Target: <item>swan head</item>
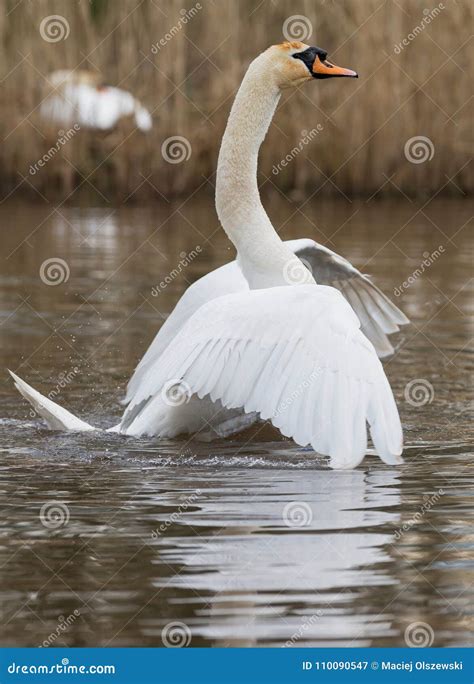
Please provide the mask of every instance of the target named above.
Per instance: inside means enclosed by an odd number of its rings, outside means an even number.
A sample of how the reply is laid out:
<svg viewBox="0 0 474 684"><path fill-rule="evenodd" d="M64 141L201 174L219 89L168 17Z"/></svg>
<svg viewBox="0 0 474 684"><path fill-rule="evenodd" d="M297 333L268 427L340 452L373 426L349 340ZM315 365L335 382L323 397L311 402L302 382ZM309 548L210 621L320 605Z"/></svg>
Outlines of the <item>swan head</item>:
<svg viewBox="0 0 474 684"><path fill-rule="evenodd" d="M271 65L271 69L280 88L294 87L313 79L325 79L335 77L343 77L358 78L357 72L346 68L340 67L327 60L327 52L319 47L309 46L298 41L293 41L271 46L263 54L266 63Z"/></svg>

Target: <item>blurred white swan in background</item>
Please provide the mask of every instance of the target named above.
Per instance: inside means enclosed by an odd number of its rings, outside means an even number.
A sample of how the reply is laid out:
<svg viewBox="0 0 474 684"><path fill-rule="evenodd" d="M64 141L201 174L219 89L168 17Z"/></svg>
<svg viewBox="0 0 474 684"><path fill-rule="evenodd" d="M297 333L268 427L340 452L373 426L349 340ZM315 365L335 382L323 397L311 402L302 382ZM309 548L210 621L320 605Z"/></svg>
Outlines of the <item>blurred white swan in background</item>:
<svg viewBox="0 0 474 684"><path fill-rule="evenodd" d="M332 77L357 77L356 72L330 64L324 51L295 41L270 47L250 64L232 108L219 155L216 190L216 206L221 223L237 250L237 260L204 276L187 290L147 351L130 381L125 401L128 405L119 424L109 430L123 434L168 437L198 432L203 436L222 437L239 432L257 420L269 420L282 433L301 445L311 445L316 452L330 456L331 468L353 468L361 462L367 450L367 422L377 453L388 464L402 463L402 431L393 395L378 357L394 351L387 336L409 321L376 286L343 258L309 239L281 242L261 203L257 183L257 154L268 129L283 88L293 87L307 81ZM50 401L14 375L16 386L53 430L93 430L92 426Z"/></svg>
<svg viewBox="0 0 474 684"><path fill-rule="evenodd" d="M52 73L48 79L54 91L44 99L40 107L40 114L45 120L66 126L76 124L81 127L103 130L109 130L115 127L121 118L128 117L133 117L135 124L141 131L146 132L152 129L152 118L147 109L127 91L103 84L99 74L85 70L59 70Z"/></svg>

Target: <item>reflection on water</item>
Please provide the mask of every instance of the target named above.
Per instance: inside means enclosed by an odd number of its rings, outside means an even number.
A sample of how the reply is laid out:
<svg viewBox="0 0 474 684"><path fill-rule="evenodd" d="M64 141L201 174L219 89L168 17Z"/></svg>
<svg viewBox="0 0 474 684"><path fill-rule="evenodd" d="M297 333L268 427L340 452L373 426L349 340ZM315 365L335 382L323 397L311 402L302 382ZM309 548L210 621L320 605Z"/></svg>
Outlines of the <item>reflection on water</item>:
<svg viewBox="0 0 474 684"><path fill-rule="evenodd" d="M406 464L399 468L385 466L371 455L356 472L332 472L325 467L325 460L266 431L219 442L133 440L115 435L63 435L44 430L4 375L1 387L0 435L1 542L0 547L1 643L34 646L46 640L57 645L162 645L162 628L173 620L184 623L191 632L191 645L404 645L405 627L414 622L426 622L434 631L434 645L469 644L469 563L472 558L471 457L469 450L469 316L473 304L467 289L471 265L466 222L473 211L466 201L433 202L421 212L413 204L324 202L299 208L272 197L269 209L284 238L310 236L343 253L391 293L414 273L426 253L443 246L442 255L394 299L414 321L398 340L398 353L386 365L399 404L407 438ZM90 421L107 427L117 420L127 377L184 288L207 270L233 257L212 210L211 199L140 209L45 208L6 203L0 207L2 221L0 314L1 362ZM66 260L70 277L59 285L46 285L39 276L41 264L52 256ZM405 398L407 383L422 378L432 389L426 403ZM181 258L200 244L203 252L180 273L173 274L164 288L155 289Z"/></svg>

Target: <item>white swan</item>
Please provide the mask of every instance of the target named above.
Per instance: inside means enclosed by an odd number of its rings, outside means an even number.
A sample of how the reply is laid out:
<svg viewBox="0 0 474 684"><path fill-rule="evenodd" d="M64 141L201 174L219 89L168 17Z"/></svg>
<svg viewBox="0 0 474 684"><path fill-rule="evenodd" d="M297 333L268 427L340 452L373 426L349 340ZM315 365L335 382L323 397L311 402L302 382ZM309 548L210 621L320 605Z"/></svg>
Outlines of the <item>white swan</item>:
<svg viewBox="0 0 474 684"><path fill-rule="evenodd" d="M216 206L221 223L237 249L238 259L204 276L187 290L149 348L130 381L125 401L128 405L119 424L109 430L125 434L167 437L200 431L201 436L225 436L242 430L257 419L270 420L282 433L301 445L311 445L317 453L329 455L331 468L353 468L361 462L367 449L367 422L378 454L388 464L402 463L402 431L393 395L375 349L381 357L394 351L387 336L409 321L368 279L343 258L310 240L281 241L261 204L256 179L258 151L268 129L283 88L330 76L358 76L355 72L330 64L325 51L294 41L270 47L252 62L236 96L221 146L217 171ZM12 373L18 389L54 430L90 430L94 428L44 397Z"/></svg>
<svg viewBox="0 0 474 684"><path fill-rule="evenodd" d="M149 112L138 100L125 90L103 84L98 74L85 70L58 70L50 75L48 79L55 91L45 98L40 107L40 114L45 119L63 125L77 124L81 127L103 130L109 130L115 127L120 119L129 116L133 118L137 128L144 132L151 130L152 126L152 120Z"/></svg>

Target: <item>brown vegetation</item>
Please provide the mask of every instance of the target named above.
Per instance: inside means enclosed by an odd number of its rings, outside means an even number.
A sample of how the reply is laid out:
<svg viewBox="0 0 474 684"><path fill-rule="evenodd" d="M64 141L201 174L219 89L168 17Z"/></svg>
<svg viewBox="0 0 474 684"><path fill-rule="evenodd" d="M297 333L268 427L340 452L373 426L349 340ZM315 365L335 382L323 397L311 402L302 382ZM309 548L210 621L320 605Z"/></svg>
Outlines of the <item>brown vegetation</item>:
<svg viewBox="0 0 474 684"><path fill-rule="evenodd" d="M3 69L0 96L0 189L3 198L14 189L64 199L76 188L92 187L105 201L132 200L186 193L213 182L218 148L234 93L250 60L270 44L283 41L282 26L287 16L304 15L312 22L312 36L305 41L325 48L336 63L358 70L359 80L308 82L299 92L285 94L261 155L262 183L288 191L357 194L401 192L422 197L454 189L449 177L466 194L474 185L468 167L471 122L470 93L473 80L468 38L472 21L472 3L467 0L443 0L435 17L420 30L425 5L415 0L263 0L93 0L37 0L33 1L2 0L0 15L0 61ZM38 107L48 88L46 76L55 69L84 68L99 70L107 82L129 90L153 112L154 128L148 136L135 130L130 122L124 122L110 134L81 130L35 175L28 170L58 139L58 126L46 126L39 116ZM172 135L186 136L192 147L191 159L180 164L166 164L160 152L163 140ZM406 161L404 143L413 136L427 136L434 145L434 158L419 165ZM70 31L66 39L47 43L38 31L43 18L55 14L65 17ZM302 141L302 133L320 124L322 129L278 174L271 170ZM403 38L408 43L396 51Z"/></svg>

